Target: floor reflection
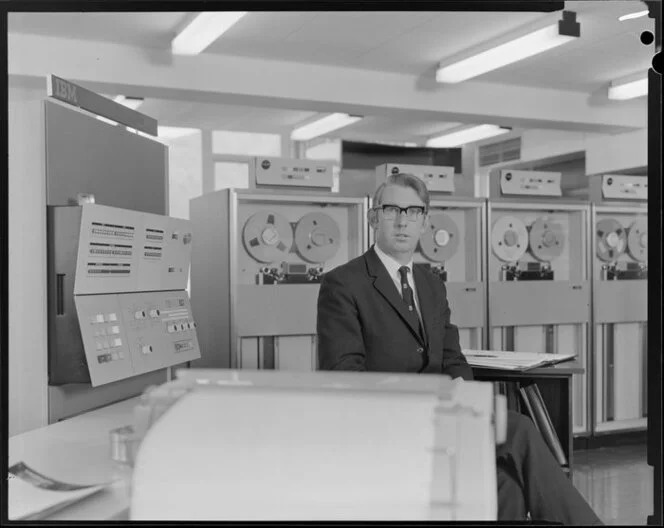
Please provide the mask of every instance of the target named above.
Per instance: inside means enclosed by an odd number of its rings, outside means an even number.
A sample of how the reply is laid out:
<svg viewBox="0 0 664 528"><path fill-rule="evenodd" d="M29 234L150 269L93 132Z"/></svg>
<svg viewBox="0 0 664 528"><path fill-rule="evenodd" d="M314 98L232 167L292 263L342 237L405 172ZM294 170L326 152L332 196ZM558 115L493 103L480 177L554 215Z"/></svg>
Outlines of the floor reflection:
<svg viewBox="0 0 664 528"><path fill-rule="evenodd" d="M574 451L574 484L588 501L602 521L609 525L646 525L647 517L653 513L653 468L647 464L647 449L645 445L624 446Z"/></svg>

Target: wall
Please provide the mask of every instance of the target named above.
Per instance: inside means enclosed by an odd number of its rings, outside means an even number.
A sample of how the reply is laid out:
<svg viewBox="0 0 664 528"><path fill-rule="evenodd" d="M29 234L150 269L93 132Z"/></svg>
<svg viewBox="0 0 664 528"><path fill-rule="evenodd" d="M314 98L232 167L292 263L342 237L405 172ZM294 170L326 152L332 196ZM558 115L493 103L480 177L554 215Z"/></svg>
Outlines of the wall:
<svg viewBox="0 0 664 528"><path fill-rule="evenodd" d="M497 168L510 168L528 170L549 170L563 173L562 185L564 190L576 190L587 187L587 175L633 169L647 165L647 128L628 133L615 135L576 132L569 131L565 132L549 130L526 130L520 134L522 143L520 159L512 162L507 162L484 167L477 167L476 180L477 196L488 197L489 193L488 179L490 171ZM481 144L492 143L487 141Z"/></svg>
<svg viewBox="0 0 664 528"><path fill-rule="evenodd" d="M617 173L621 171L643 167L647 166L647 128L624 134L592 138L588 140L586 152L586 171L588 175L607 173Z"/></svg>
<svg viewBox="0 0 664 528"><path fill-rule="evenodd" d="M342 144L341 140L326 140L305 149L305 158L315 160L324 160L334 162L333 171L333 181L332 192L339 192L339 182L341 166L342 148Z"/></svg>
<svg viewBox="0 0 664 528"><path fill-rule="evenodd" d="M189 219L189 200L201 195L203 191L202 162L202 138L201 133L195 133L186 136L165 141L169 149L168 169L169 173L169 216L178 218Z"/></svg>
<svg viewBox="0 0 664 528"><path fill-rule="evenodd" d="M602 135L568 131L540 130L535 130L526 130L521 135L522 146L521 149L521 161L540 160L565 155L571 153L585 151L587 140L593 137L604 137Z"/></svg>
<svg viewBox="0 0 664 528"><path fill-rule="evenodd" d="M9 167L8 195L9 278L9 362L9 406L8 431L10 436L46 425L48 421L47 381L46 214L43 108L43 100L46 95L45 84L42 89L9 83L8 127Z"/></svg>

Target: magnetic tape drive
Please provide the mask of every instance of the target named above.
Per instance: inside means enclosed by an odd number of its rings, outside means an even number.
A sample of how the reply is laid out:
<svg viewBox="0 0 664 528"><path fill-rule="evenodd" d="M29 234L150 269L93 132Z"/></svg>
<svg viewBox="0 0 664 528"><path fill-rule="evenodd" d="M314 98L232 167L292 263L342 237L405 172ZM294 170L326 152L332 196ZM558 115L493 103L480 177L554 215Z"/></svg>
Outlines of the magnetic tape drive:
<svg viewBox="0 0 664 528"><path fill-rule="evenodd" d="M290 223L285 217L274 211L262 210L251 216L244 226L242 239L247 252L258 262L271 265L258 268L257 284L288 284L319 283L322 279L324 263L335 256L339 248L341 236L339 226L330 216L320 212L307 213L296 222ZM298 257L299 262L288 261L294 256Z"/></svg>
<svg viewBox="0 0 664 528"><path fill-rule="evenodd" d="M514 216L508 215L500 218L494 224L491 236L491 244L494 254L504 263L501 267L501 281L554 280L554 273L551 266L551 262L562 254L566 238L563 226L554 219L544 216L537 218L529 227L520 219ZM535 260L530 261L521 260L528 252Z"/></svg>

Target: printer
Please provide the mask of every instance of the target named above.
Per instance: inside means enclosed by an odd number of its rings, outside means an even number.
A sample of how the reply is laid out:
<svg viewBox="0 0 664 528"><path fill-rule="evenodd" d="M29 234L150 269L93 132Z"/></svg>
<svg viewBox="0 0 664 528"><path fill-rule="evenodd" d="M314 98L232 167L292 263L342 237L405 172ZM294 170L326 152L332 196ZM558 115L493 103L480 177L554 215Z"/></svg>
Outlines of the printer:
<svg viewBox="0 0 664 528"><path fill-rule="evenodd" d="M455 381L446 376L355 372L300 372L211 369L181 369L173 380L147 390L134 411L135 451L129 515L131 520L257 521L384 520L493 520L497 519L496 446L506 440L506 403L504 397L495 393L493 383Z"/></svg>

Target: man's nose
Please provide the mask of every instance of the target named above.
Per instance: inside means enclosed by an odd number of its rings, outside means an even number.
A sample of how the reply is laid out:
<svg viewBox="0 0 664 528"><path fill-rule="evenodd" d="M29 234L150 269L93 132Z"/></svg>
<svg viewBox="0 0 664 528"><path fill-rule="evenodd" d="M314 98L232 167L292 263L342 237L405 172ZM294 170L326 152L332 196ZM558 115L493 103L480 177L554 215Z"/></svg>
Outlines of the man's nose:
<svg viewBox="0 0 664 528"><path fill-rule="evenodd" d="M395 223L398 225L406 225L407 223L407 212L405 211L399 211L396 216L395 219Z"/></svg>

